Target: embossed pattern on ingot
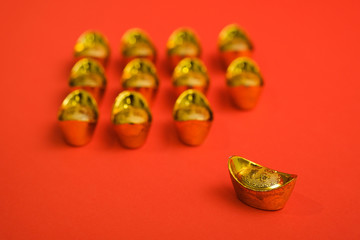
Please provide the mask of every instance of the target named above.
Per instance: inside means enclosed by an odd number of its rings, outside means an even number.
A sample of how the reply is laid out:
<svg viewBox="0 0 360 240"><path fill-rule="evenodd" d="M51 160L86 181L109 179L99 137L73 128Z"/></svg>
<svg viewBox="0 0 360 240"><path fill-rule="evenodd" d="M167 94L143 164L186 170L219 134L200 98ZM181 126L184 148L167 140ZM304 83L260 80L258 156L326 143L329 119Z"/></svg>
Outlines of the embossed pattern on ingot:
<svg viewBox="0 0 360 240"><path fill-rule="evenodd" d="M240 171L237 175L238 179L245 185L247 185L254 188L275 188L280 186L283 182L280 175L275 171L270 169L263 168L255 166L252 166L241 170Z"/></svg>

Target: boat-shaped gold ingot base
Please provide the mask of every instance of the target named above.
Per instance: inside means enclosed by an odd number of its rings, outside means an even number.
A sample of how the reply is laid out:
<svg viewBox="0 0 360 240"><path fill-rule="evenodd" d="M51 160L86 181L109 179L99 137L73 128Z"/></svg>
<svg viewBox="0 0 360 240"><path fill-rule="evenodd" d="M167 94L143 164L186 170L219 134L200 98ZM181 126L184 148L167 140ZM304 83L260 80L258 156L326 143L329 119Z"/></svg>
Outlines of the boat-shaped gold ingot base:
<svg viewBox="0 0 360 240"><path fill-rule="evenodd" d="M172 33L167 43L167 53L172 69L174 69L179 62L186 57L199 58L201 54L201 47L198 39L196 35L193 30L186 28L179 28Z"/></svg>
<svg viewBox="0 0 360 240"><path fill-rule="evenodd" d="M115 131L122 145L127 148L138 148L142 146L145 142L151 125L152 119L151 113L148 107L147 103L145 99L140 93L131 91L123 91L116 97L114 105L112 111L111 119L114 126Z"/></svg>
<svg viewBox="0 0 360 240"><path fill-rule="evenodd" d="M79 37L76 44L74 48L74 55L77 61L78 60L82 58L91 58L96 60L102 64L105 67L107 63L110 55L110 48L107 40L100 32L92 31L86 31Z"/></svg>
<svg viewBox="0 0 360 240"><path fill-rule="evenodd" d="M232 100L237 107L244 110L249 110L255 107L261 94L264 83L258 67L255 62L248 58L241 57L234 60L229 66L227 70L226 77L226 81L228 88L229 93Z"/></svg>
<svg viewBox="0 0 360 240"><path fill-rule="evenodd" d="M197 146L203 143L207 136L209 132L213 118L213 113L207 100L205 96L200 92L196 90L191 89L183 92L178 98L175 104L173 112L173 117L175 122L175 126L179 137L181 141L185 144L192 146Z"/></svg>
<svg viewBox="0 0 360 240"><path fill-rule="evenodd" d="M178 97L183 91L190 89L194 89L206 94L209 86L209 77L205 66L202 61L196 58L185 58L181 60L175 68L173 73L172 80L175 91Z"/></svg>
<svg viewBox="0 0 360 240"><path fill-rule="evenodd" d="M98 118L98 112L97 105L95 100L89 93L84 90L75 90L68 95L63 102L61 106L59 111L58 118L59 124L62 131L65 139L68 144L75 146L82 146L90 142L96 126Z"/></svg>
<svg viewBox="0 0 360 240"><path fill-rule="evenodd" d="M234 60L239 57L251 57L253 49L253 45L251 41L247 35L244 30L242 30L237 24L232 24L227 26L221 31L219 35L218 46L220 53L222 59L226 66L228 66Z"/></svg>
<svg viewBox="0 0 360 240"><path fill-rule="evenodd" d="M297 175L284 173L273 170L262 166L241 157L235 156L229 157L228 166L230 175L237 197L243 202L248 205L259 209L268 210L278 210L284 207L292 192L296 182Z"/></svg>
<svg viewBox="0 0 360 240"><path fill-rule="evenodd" d="M133 60L137 58L142 58L147 59L155 63L156 59L156 50L154 45L150 39L147 33L140 29L135 28L129 30L123 35L121 43L121 51L125 65L126 64Z"/></svg>

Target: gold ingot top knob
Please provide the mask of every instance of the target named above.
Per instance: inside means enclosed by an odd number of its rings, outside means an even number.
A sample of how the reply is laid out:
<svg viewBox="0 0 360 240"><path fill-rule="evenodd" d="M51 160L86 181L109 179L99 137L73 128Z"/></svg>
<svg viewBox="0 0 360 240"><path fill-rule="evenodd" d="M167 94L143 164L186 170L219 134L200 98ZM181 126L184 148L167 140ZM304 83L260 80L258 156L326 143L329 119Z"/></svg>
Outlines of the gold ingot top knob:
<svg viewBox="0 0 360 240"><path fill-rule="evenodd" d="M133 59L136 58L146 58L153 62L155 62L156 56L156 50L152 42L147 34L147 33L140 29L135 28L129 30L123 35L120 48L121 48L121 52L126 62L128 62Z"/></svg>
<svg viewBox="0 0 360 240"><path fill-rule="evenodd" d="M100 101L104 93L107 83L105 72L101 64L100 64L95 60L88 58L83 58L78 61L72 68L69 81L69 85L73 90L78 89L83 89L89 92L94 96L97 101Z"/></svg>
<svg viewBox="0 0 360 240"><path fill-rule="evenodd" d="M86 57L95 59L102 63L102 64L106 64L107 61L110 55L110 50L109 45L107 40L101 33L94 31L86 31L79 37L76 44L74 48L74 53L75 57L80 58Z"/></svg>
<svg viewBox="0 0 360 240"><path fill-rule="evenodd" d="M172 65L172 67L175 67L180 60L186 57L200 57L201 53L201 47L198 39L196 35L193 31L193 30L186 28L179 28L172 33L167 43L167 53L170 58Z"/></svg>
<svg viewBox="0 0 360 240"><path fill-rule="evenodd" d="M226 82L229 87L242 86L248 87L255 86L262 86L263 84L263 79L260 72L259 68L255 62L249 58L245 57L240 57L236 59L228 66L226 74Z"/></svg>
<svg viewBox="0 0 360 240"><path fill-rule="evenodd" d="M185 58L180 61L174 70L172 78L173 80L173 84L176 90L177 95L180 95L184 91L188 89L195 89L205 94L206 94L207 90L209 86L209 78L207 70L205 66L202 61L196 58Z"/></svg>
<svg viewBox="0 0 360 240"><path fill-rule="evenodd" d="M229 171L234 188L239 199L248 205L257 208L265 210L278 210L284 207L284 206L291 194L296 182L297 175L280 172L267 168L241 157L235 156L229 157L228 165Z"/></svg>
<svg viewBox="0 0 360 240"><path fill-rule="evenodd" d="M250 57L253 50L253 45L251 41L247 35L245 31L235 24L232 24L227 26L220 32L218 42L218 47L222 57L227 67L235 58L243 56L247 56Z"/></svg>

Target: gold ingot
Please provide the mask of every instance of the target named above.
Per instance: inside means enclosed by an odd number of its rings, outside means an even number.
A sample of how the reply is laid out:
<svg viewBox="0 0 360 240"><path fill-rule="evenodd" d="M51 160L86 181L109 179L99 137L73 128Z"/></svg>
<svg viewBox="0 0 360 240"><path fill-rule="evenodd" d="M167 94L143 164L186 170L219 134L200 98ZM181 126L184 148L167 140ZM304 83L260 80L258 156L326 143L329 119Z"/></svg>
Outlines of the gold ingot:
<svg viewBox="0 0 360 240"><path fill-rule="evenodd" d="M185 28L179 28L172 33L167 43L167 54L169 58L172 69L184 58L189 57L195 57L199 58L201 54L201 47L198 39L195 33L191 29Z"/></svg>
<svg viewBox="0 0 360 240"><path fill-rule="evenodd" d="M194 89L206 94L209 86L209 77L205 66L202 61L196 58L185 58L180 61L174 70L172 78L173 83L177 96L178 96L184 91L188 89Z"/></svg>
<svg viewBox="0 0 360 240"><path fill-rule="evenodd" d="M98 60L99 62L105 66L107 62L110 55L110 50L109 45L107 40L101 33L94 31L86 31L79 37L76 44L74 48L74 56L79 59L84 57L91 58Z"/></svg>
<svg viewBox="0 0 360 240"><path fill-rule="evenodd" d="M116 98L112 110L111 120L114 126L114 128L122 145L127 148L138 148L142 146L145 142L151 125L152 120L152 116L150 110L144 97L139 93L132 91L122 91Z"/></svg>
<svg viewBox="0 0 360 240"><path fill-rule="evenodd" d="M253 45L251 41L247 35L245 31L235 24L232 24L227 26L221 31L219 35L218 46L221 56L224 62L227 66L234 60L239 57L251 57L253 49Z"/></svg>
<svg viewBox="0 0 360 240"><path fill-rule="evenodd" d="M127 64L123 71L122 79L121 80L122 88L125 90L135 91L140 93L146 98L147 102L151 104L155 98L158 89L159 83L158 77L157 75L156 68L152 62L146 59L134 59Z"/></svg>
<svg viewBox="0 0 360 240"><path fill-rule="evenodd" d="M145 58L155 63L156 57L156 50L154 45L147 34L147 33L140 29L135 28L129 30L123 35L120 48L121 48L121 52L126 64L132 60L132 59L137 58Z"/></svg>
<svg viewBox="0 0 360 240"><path fill-rule="evenodd" d="M297 175L280 172L264 167L239 156L233 156L229 158L228 165L230 175L237 197L243 202L248 205L259 209L268 210L278 210L284 207L292 192L296 182Z"/></svg>
<svg viewBox="0 0 360 240"><path fill-rule="evenodd" d="M69 85L72 91L78 89L82 89L88 91L95 98L97 102L100 102L104 94L106 88L107 82L104 70L100 63L95 60L88 58L83 58L76 63L72 68L69 81Z"/></svg>
<svg viewBox="0 0 360 240"><path fill-rule="evenodd" d="M81 90L76 90L70 93L63 101L58 114L58 120L65 139L68 144L75 146L82 146L88 143L91 139L95 129L98 119L98 109L96 101L87 91L79 89Z"/></svg>
<svg viewBox="0 0 360 240"><path fill-rule="evenodd" d="M181 141L186 144L192 146L197 146L203 143L210 129L213 118L213 113L206 97L200 92L196 90L190 89L185 91L180 95L176 101L173 111L173 119L174 119L177 132Z"/></svg>
<svg viewBox="0 0 360 240"><path fill-rule="evenodd" d="M234 60L229 66L226 73L226 81L230 95L235 105L239 108L245 110L249 110L255 107L257 103L263 87L264 83L258 67L255 62L248 58L244 57L241 57Z"/></svg>

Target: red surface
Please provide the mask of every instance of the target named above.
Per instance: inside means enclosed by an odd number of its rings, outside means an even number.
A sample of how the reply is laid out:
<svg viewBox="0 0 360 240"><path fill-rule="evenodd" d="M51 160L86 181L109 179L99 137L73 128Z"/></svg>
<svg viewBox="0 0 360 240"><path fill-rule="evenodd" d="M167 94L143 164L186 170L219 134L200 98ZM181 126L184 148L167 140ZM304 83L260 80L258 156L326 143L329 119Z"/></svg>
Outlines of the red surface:
<svg viewBox="0 0 360 240"><path fill-rule="evenodd" d="M49 1L4 1L0 10L2 56L1 60L0 179L0 239L241 239L245 238L310 239L359 239L359 168L360 100L359 93L360 7L358 1L232 1L200 2L184 0L180 2L172 1L63 1L56 3ZM120 88L119 45L122 34L131 27L141 27L150 34L159 52L158 68L161 80L159 93L153 107L153 123L146 146L138 150L127 150L120 146L110 125L110 108ZM68 90L67 82L72 62L72 48L78 36L86 29L97 29L107 35L112 48L112 56L107 71L109 85L100 109L100 120L91 144L81 148L70 147L64 143L56 121L58 109ZM196 30L203 45L203 58L210 72L211 82L208 97L214 111L215 120L205 143L199 147L186 147L177 138L171 114L174 98L165 59L165 44L170 33L179 26L189 26ZM222 27L235 21L246 28L256 47L254 56L264 75L265 87L257 108L252 111L242 112L235 109L227 97L223 72L218 61L216 48L217 36ZM268 212L250 208L236 199L227 170L227 158L235 153L261 164L281 171L298 174L299 178L293 193L284 209L276 212Z"/></svg>

